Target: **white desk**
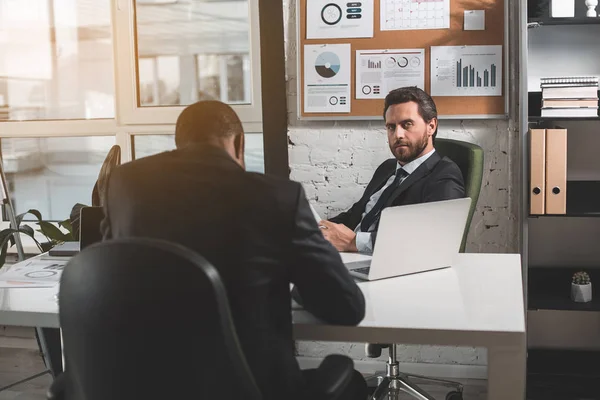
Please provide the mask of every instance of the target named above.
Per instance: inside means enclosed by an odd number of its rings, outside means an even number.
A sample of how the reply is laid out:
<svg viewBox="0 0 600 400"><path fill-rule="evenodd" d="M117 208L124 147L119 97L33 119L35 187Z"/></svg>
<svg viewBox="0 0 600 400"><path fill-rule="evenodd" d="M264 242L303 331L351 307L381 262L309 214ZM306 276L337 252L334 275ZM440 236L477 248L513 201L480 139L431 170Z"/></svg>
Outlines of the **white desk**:
<svg viewBox="0 0 600 400"><path fill-rule="evenodd" d="M520 254L460 254L454 268L371 282L358 283L366 298L366 316L359 326L353 327L332 326L321 323L306 311L293 311L295 339L306 340L448 345L488 347L488 400L518 400L524 398L525 386L525 358L526 352L525 321ZM10 325L36 327L58 327L58 306L54 296L58 288L46 289L0 289L0 325Z"/></svg>
<svg viewBox="0 0 600 400"><path fill-rule="evenodd" d="M58 304L55 297L58 291L58 285L52 288L26 288L0 289L0 325L9 326L39 327L44 328L59 328L58 313ZM48 254L42 254L34 258L48 258ZM3 271L10 266L6 266L0 270Z"/></svg>
<svg viewBox="0 0 600 400"><path fill-rule="evenodd" d="M366 300L366 317L357 327L330 326L322 323L305 311L294 311L294 333L296 339L303 340L338 341L488 347L488 400L513 400L524 399L525 389L526 361L525 317L520 254L460 254L454 268L377 281L359 283Z"/></svg>

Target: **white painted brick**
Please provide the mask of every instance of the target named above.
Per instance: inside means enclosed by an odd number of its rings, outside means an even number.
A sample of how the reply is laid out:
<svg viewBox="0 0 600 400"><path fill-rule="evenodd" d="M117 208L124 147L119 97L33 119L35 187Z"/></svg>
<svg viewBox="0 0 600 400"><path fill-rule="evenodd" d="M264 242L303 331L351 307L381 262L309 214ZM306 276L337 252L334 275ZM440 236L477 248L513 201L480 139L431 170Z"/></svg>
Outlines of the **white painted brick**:
<svg viewBox="0 0 600 400"><path fill-rule="evenodd" d="M338 187L347 187L351 185L355 185L357 177L356 178L356 173L353 169L349 168L340 168L329 171L325 174L325 180L331 185Z"/></svg>
<svg viewBox="0 0 600 400"><path fill-rule="evenodd" d="M321 169L316 169L308 167L310 168L304 167L293 168L290 174L290 179L300 182L309 182L313 183L318 182L326 182L325 177L325 171Z"/></svg>
<svg viewBox="0 0 600 400"><path fill-rule="evenodd" d="M347 166L353 163L353 152L349 149L339 149L335 154L334 158L334 162L333 164L340 166Z"/></svg>
<svg viewBox="0 0 600 400"><path fill-rule="evenodd" d="M298 165L310 165L310 160L309 156L310 152L310 148L306 145L296 145L292 146L288 146L288 152L289 162L291 166Z"/></svg>
<svg viewBox="0 0 600 400"><path fill-rule="evenodd" d="M319 193L319 200L328 203L332 203L343 200L343 204L351 205L355 201L359 199L355 197L357 192L356 188L348 187L332 187L325 191Z"/></svg>
<svg viewBox="0 0 600 400"><path fill-rule="evenodd" d="M378 166L389 157L382 151L376 151L364 149L366 150L358 151L354 154L353 161L353 165L357 167L371 167L374 171L376 168Z"/></svg>
<svg viewBox="0 0 600 400"><path fill-rule="evenodd" d="M375 168L362 168L357 170L357 183L366 187L366 186L371 180L374 174Z"/></svg>

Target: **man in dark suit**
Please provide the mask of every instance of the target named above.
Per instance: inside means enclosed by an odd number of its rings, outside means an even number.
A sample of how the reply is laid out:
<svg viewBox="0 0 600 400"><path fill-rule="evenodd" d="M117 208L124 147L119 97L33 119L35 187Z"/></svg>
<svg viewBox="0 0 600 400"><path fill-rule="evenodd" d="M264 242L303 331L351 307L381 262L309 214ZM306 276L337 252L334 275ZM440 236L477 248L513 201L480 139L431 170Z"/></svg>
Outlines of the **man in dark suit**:
<svg viewBox="0 0 600 400"><path fill-rule="evenodd" d="M307 310L330 324L356 325L364 318L365 306L363 294L348 273L337 251L321 234L300 183L244 171L244 136L241 123L234 111L228 105L215 101L201 101L186 108L178 118L175 136L177 149L121 165L112 173L108 183L102 230L105 239L141 236L163 239L181 244L200 253L217 268L226 286L238 335L247 360L265 399L319 399L319 393L314 393L314 381L320 379L316 370L301 371L295 358L292 332L290 283L294 283ZM366 399L366 383L357 372L344 399Z"/></svg>
<svg viewBox="0 0 600 400"><path fill-rule="evenodd" d="M321 221L320 226L325 237L340 251L372 253L381 212L386 207L447 200L465 197L463 177L457 165L446 157L442 158L435 152L434 142L438 126L436 106L431 97L422 90L415 87L406 87L392 90L385 98L384 116L390 149L395 158L387 160L378 167L360 200L348 210L327 221Z"/></svg>

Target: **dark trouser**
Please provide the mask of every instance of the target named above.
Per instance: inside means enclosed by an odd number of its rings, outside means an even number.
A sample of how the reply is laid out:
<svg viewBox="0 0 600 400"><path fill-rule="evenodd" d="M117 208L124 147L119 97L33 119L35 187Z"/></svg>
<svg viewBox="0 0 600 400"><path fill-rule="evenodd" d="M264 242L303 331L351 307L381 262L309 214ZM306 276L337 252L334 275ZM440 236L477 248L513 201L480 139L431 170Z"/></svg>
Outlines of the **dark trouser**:
<svg viewBox="0 0 600 400"><path fill-rule="evenodd" d="M355 371L353 377L350 383L347 387L343 394L339 396L339 400L366 400L368 395L368 391L366 382L362 375L359 372ZM316 379L317 375L317 369L308 369L302 371L309 387L311 387L311 380ZM317 397L315 400L319 400Z"/></svg>

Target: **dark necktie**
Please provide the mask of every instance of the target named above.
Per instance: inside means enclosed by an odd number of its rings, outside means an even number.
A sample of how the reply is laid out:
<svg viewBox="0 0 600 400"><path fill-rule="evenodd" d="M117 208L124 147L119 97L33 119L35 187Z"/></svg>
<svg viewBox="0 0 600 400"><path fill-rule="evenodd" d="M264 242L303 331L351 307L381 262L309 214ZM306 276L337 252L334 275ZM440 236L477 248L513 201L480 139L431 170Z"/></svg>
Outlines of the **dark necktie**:
<svg viewBox="0 0 600 400"><path fill-rule="evenodd" d="M368 232L368 230L379 217L384 205L389 199L393 192L398 186L403 179L408 176L408 173L401 168L396 171L396 175L394 180L383 192L377 202L371 210L366 214L361 223L361 232Z"/></svg>

